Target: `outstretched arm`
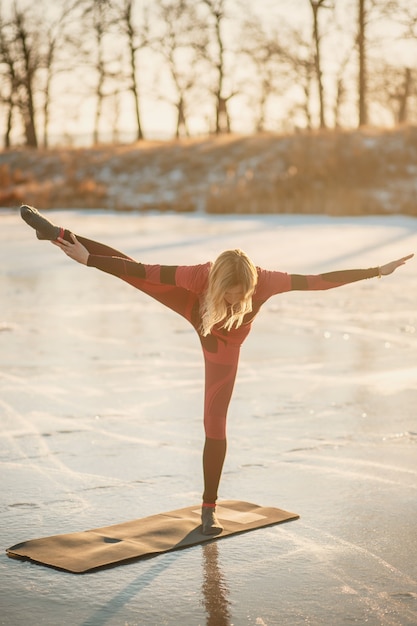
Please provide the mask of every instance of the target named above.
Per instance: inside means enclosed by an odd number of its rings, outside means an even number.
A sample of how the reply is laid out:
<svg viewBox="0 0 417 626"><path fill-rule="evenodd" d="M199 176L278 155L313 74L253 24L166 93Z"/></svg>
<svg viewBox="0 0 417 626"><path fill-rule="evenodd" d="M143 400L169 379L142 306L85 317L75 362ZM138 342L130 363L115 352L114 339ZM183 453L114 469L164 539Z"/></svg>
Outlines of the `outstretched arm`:
<svg viewBox="0 0 417 626"><path fill-rule="evenodd" d="M171 266L155 264L151 265L138 262L110 248L110 254L92 253L78 240L74 234L70 233L72 243L62 238L52 242L62 250L68 256L79 263L93 267L120 278L132 277L142 279L153 283L177 286L200 294L206 286L210 263L191 266Z"/></svg>
<svg viewBox="0 0 417 626"><path fill-rule="evenodd" d="M404 263L415 255L412 254L378 267L366 269L343 270L325 273L317 275L305 275L291 274L291 290L324 290L333 288L361 280L369 278L385 276L391 274L400 266L406 264Z"/></svg>

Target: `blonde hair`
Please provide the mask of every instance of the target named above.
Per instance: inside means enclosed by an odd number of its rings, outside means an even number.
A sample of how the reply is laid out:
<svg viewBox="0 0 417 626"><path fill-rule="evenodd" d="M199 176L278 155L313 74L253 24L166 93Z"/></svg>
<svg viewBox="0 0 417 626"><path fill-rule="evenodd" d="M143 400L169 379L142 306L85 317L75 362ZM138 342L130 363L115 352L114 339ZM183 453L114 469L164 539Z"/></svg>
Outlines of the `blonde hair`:
<svg viewBox="0 0 417 626"><path fill-rule="evenodd" d="M201 311L202 320L201 329L202 336L207 336L216 324L223 322L222 328L229 330L240 327L246 314L252 311L252 297L257 281L257 270L253 263L245 253L238 249L224 251L211 266L208 279L208 287L202 302ZM239 303L230 305L225 301L225 295L228 290L238 286L242 288L243 298Z"/></svg>

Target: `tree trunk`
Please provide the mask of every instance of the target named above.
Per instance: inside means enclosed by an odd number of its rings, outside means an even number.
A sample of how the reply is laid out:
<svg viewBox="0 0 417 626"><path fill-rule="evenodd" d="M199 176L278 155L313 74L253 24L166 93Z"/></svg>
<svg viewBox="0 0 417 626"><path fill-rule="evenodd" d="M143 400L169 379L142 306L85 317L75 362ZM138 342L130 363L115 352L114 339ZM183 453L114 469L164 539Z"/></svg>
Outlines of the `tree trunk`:
<svg viewBox="0 0 417 626"><path fill-rule="evenodd" d="M324 94L322 78L319 31L318 22L318 10L322 3L320 0L315 2L311 0L311 4L313 12L313 35L315 50L314 58L319 100L320 128L326 128L324 104Z"/></svg>
<svg viewBox="0 0 417 626"><path fill-rule="evenodd" d="M94 121L93 140L93 144L97 144L99 140L99 128L102 111L103 101L104 97L103 88L105 80L105 73L103 57L102 45L102 41L101 34L97 33L98 56L97 67L98 76L98 80L96 88L96 105Z"/></svg>
<svg viewBox="0 0 417 626"><path fill-rule="evenodd" d="M47 148L49 144L48 136L49 116L50 95L51 77L50 65L48 63L47 72L47 76L45 88L44 102L43 111L44 115L43 140L43 147Z"/></svg>
<svg viewBox="0 0 417 626"><path fill-rule="evenodd" d="M28 91L27 96L28 98L23 115L24 117L26 144L29 147L37 148L38 146L37 136L35 122L35 116L33 99L32 88L31 86L28 86Z"/></svg>
<svg viewBox="0 0 417 626"><path fill-rule="evenodd" d="M136 64L135 51L132 39L129 40L130 62L131 66L130 77L131 83L130 90L133 96L134 100L135 113L136 127L136 136L138 141L144 140L144 136L142 128L141 119L139 100L139 91L136 76Z"/></svg>
<svg viewBox="0 0 417 626"><path fill-rule="evenodd" d="M216 114L216 134L225 133L231 133L231 126L227 108L227 99L223 98L218 94Z"/></svg>
<svg viewBox="0 0 417 626"><path fill-rule="evenodd" d="M176 126L175 137L178 139L182 134L188 137L189 135L186 118L184 98L181 96L177 104L177 122Z"/></svg>
<svg viewBox="0 0 417 626"><path fill-rule="evenodd" d="M20 106L24 123L26 142L26 146L37 148L38 146L35 118L35 110L33 92L34 75L37 67L33 60L35 52L28 44L27 33L22 15L16 13L17 36L20 40L24 70L24 75L21 83L24 94L20 102Z"/></svg>
<svg viewBox="0 0 417 626"><path fill-rule="evenodd" d="M366 64L366 36L365 34L366 18L365 0L359 0L358 11L358 46L359 66L358 89L359 127L366 125L368 123L367 104L367 87Z"/></svg>
<svg viewBox="0 0 417 626"><path fill-rule="evenodd" d="M4 136L4 145L5 149L9 149L11 145L11 141L10 137L12 128L13 112L13 104L11 100L8 104L8 109L6 119L6 128Z"/></svg>
<svg viewBox="0 0 417 626"><path fill-rule="evenodd" d="M411 73L411 69L407 67L405 70L404 82L403 91L400 97L399 107L398 114L398 123L402 124L407 122L408 114L408 101L411 91L412 77Z"/></svg>
<svg viewBox="0 0 417 626"><path fill-rule="evenodd" d="M217 101L216 106L216 119L215 130L216 134L220 134L224 132L230 133L230 121L227 109L227 99L222 96L224 76L224 46L220 28L223 15L221 11L213 10L213 15L215 18L215 26L216 40L218 48L218 62L217 66L218 72L218 83L216 93L216 97Z"/></svg>

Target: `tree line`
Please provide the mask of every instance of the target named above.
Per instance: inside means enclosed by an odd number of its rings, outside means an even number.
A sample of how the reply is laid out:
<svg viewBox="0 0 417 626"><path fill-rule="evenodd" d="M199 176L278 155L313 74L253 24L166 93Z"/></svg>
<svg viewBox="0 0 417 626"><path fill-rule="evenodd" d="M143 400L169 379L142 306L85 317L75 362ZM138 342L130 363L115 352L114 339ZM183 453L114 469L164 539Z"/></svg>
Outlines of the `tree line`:
<svg viewBox="0 0 417 626"><path fill-rule="evenodd" d="M243 114L251 131L308 129L413 123L417 121L417 6L404 0L276 0L275 6L284 10L282 14L262 9L265 0L57 0L52 5L45 0L35 3L24 0L0 0L0 131L4 148L20 143L34 148L51 144L51 127L63 135L82 123L88 101L91 142L95 144L103 140L105 130L111 129L113 142L120 140L120 125L130 128L132 140L146 139L146 112L152 110L152 102L164 102L172 109L172 137L188 136L198 131L219 134L233 132L236 118Z"/></svg>

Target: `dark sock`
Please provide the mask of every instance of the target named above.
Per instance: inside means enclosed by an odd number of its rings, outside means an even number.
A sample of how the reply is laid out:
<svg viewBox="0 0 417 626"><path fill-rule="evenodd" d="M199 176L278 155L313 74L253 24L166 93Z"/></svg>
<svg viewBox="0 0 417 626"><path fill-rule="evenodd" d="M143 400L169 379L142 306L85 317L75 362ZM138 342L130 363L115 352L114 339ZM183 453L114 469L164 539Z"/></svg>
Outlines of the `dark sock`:
<svg viewBox="0 0 417 626"><path fill-rule="evenodd" d="M221 440L206 438L203 454L204 491L203 498L203 503L209 505L215 505L217 498L217 493L220 480L227 447L227 443L225 439Z"/></svg>

